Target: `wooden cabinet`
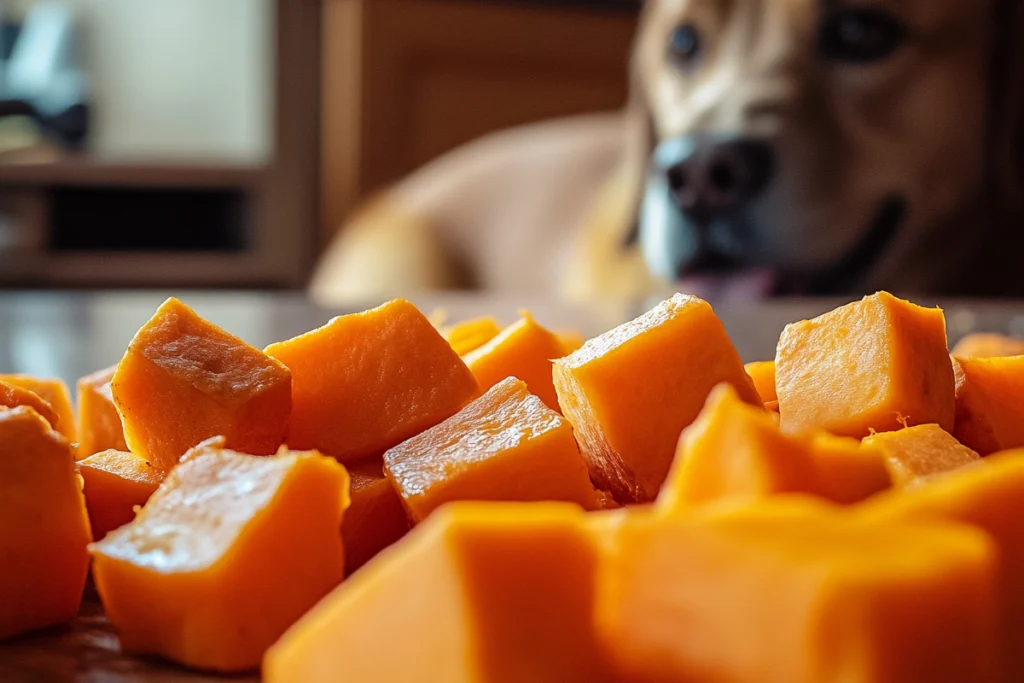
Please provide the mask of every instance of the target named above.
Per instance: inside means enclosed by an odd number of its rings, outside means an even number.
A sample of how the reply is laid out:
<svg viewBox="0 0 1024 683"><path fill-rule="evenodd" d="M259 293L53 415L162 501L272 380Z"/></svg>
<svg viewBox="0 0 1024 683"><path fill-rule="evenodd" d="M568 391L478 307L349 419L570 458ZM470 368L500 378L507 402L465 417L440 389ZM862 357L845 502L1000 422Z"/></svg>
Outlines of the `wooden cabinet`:
<svg viewBox="0 0 1024 683"><path fill-rule="evenodd" d="M626 101L628 58L636 22L636 10L630 2L610 7L603 3L525 3L472 0L325 0L322 75L322 214L325 237L330 235L357 201L456 146L491 131L548 118L619 107Z"/></svg>

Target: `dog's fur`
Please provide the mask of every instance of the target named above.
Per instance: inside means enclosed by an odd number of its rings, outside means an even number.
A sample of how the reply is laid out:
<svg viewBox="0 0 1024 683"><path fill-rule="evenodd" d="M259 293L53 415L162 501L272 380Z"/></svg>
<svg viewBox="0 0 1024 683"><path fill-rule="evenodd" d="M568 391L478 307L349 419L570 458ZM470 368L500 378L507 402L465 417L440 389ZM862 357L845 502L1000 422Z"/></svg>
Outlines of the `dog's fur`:
<svg viewBox="0 0 1024 683"><path fill-rule="evenodd" d="M441 158L375 199L351 221L326 256L314 280L313 291L321 300L372 298L424 288L476 287L514 292L541 291L573 299L637 298L659 286L646 270L636 238L643 197L652 202L650 154L659 141L699 132L741 134L771 141L778 156L776 177L748 213L746 255L752 265L769 265L802 292L828 288L833 266L862 245L880 203L894 194L906 200L906 213L893 238L839 285L847 293L883 288L918 294L1024 295L1024 278L1016 275L1024 234L1021 221L1022 107L1017 81L1024 65L1022 0L875 0L872 4L897 14L910 28L910 42L881 63L857 66L825 63L816 53L815 31L823 12L845 0L649 0L643 11L633 61L631 99L624 113L542 124L498 134ZM695 69L682 71L667 58L666 37L681 22L694 22L705 34L705 55Z"/></svg>

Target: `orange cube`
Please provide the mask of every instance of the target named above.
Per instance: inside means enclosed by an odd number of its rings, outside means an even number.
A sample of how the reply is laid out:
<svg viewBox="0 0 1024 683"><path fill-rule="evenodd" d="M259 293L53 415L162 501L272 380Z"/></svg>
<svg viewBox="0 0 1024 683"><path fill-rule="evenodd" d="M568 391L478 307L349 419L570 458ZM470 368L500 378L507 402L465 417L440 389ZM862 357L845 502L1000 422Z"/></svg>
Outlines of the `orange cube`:
<svg viewBox="0 0 1024 683"><path fill-rule="evenodd" d="M486 317L460 322L448 327L441 328L440 332L456 353L461 356L473 351L488 342L502 331L496 319L492 317Z"/></svg>
<svg viewBox="0 0 1024 683"><path fill-rule="evenodd" d="M953 358L956 385L955 396L956 412L955 427L952 433L962 444L985 456L995 452L1024 446L1024 403L1020 397L1024 395L1024 356L988 358Z"/></svg>
<svg viewBox="0 0 1024 683"><path fill-rule="evenodd" d="M0 375L0 381L31 391L48 403L57 415L56 429L72 443L77 442L77 433L74 412L68 387L62 380L55 378L38 378L22 374Z"/></svg>
<svg viewBox="0 0 1024 683"><path fill-rule="evenodd" d="M526 501L564 501L577 503L587 509L597 509L597 498L568 422L527 391L526 383L510 377L495 386L451 418L390 450L384 456L384 467L413 522L419 522L442 504L458 500Z"/></svg>
<svg viewBox="0 0 1024 683"><path fill-rule="evenodd" d="M965 336L952 348L951 355L962 358L986 358L1024 355L1024 340L1012 338L1000 334L980 333L973 333Z"/></svg>
<svg viewBox="0 0 1024 683"><path fill-rule="evenodd" d="M447 682L611 683L613 679L592 627L597 551L583 511L566 504L459 503L448 506L334 591L290 629L268 652L262 669L265 683L334 683L339 681L424 683Z"/></svg>
<svg viewBox="0 0 1024 683"><path fill-rule="evenodd" d="M178 300L171 297L163 304L132 340L111 381L112 396L122 419L125 440L131 452L145 459L155 467L166 470L174 466L185 451L204 439L216 435L225 435L228 447L259 455L274 453L285 437L291 405L291 375L284 365L202 318Z"/></svg>
<svg viewBox="0 0 1024 683"><path fill-rule="evenodd" d="M60 417L50 404L34 392L15 385L0 381L0 407L12 409L23 406L31 408L42 417L56 430Z"/></svg>
<svg viewBox="0 0 1024 683"><path fill-rule="evenodd" d="M477 384L468 368L421 312L407 301L398 298L378 308L356 314L337 317L319 329L267 347L266 352L291 369L293 410L287 443L294 448L315 448L346 463L375 456L453 415L478 393Z"/></svg>
<svg viewBox="0 0 1024 683"><path fill-rule="evenodd" d="M563 344L555 335L536 323L529 313L522 311L520 320L507 328L491 340L462 358L476 379L481 391L485 391L508 377L515 377L525 382L530 392L540 398L549 408L560 411L552 377L552 360L563 356Z"/></svg>
<svg viewBox="0 0 1024 683"><path fill-rule="evenodd" d="M342 533L345 549L346 575L350 575L382 550L399 540L409 530L409 522L402 503L390 481L384 475L382 462L378 459L370 459L347 467L351 480L351 504L345 515Z"/></svg>
<svg viewBox="0 0 1024 683"><path fill-rule="evenodd" d="M854 503L887 488L890 482L882 452L861 447L857 441L820 434L795 436L782 433L771 414L741 401L732 387L723 384L712 392L705 408L695 422L683 432L674 464L657 499L657 509L669 513L688 511L695 505L729 498L758 498L785 493L810 493L840 503Z"/></svg>
<svg viewBox="0 0 1024 683"><path fill-rule="evenodd" d="M0 639L70 620L78 613L88 571L87 545L91 537L80 484L74 469L74 458L70 443L31 407L22 406L0 412L0 576Z"/></svg>
<svg viewBox="0 0 1024 683"><path fill-rule="evenodd" d="M977 465L954 470L929 478L917 486L896 490L878 497L862 507L861 512L868 521L884 525L922 520L947 520L973 525L987 533L997 545L999 562L998 585L1002 631L1004 635L1006 670L1014 674L1009 680L1019 680L1020 672L1024 671L1024 650L1019 646L1024 640L1024 526L1020 522L1020 505L1024 497L1024 449L997 454L981 460Z"/></svg>
<svg viewBox="0 0 1024 683"><path fill-rule="evenodd" d="M790 502L781 499L706 518L659 519L641 515L625 516L610 528L599 572L596 613L598 633L613 660L619 680L814 683L826 681L998 681L999 677L996 579L997 552L986 535L975 529L946 522L861 522L823 507L803 516L788 510Z"/></svg>
<svg viewBox="0 0 1024 683"><path fill-rule="evenodd" d="M342 465L317 453L284 453L269 457L256 457L225 451L201 455L174 468L131 523L118 529L91 546L94 580L108 616L118 632L124 652L159 655L190 667L228 672L256 669L265 651L288 627L342 580L344 560L340 529L348 502L348 477Z"/></svg>
<svg viewBox="0 0 1024 683"><path fill-rule="evenodd" d="M934 423L952 431L954 411L953 371L947 352L944 315L940 309L926 309L881 292L834 310L812 320L787 325L779 341L776 360L776 387L779 399L782 429L792 432L820 428L841 436L863 438L873 432L893 431L908 425Z"/></svg>
<svg viewBox="0 0 1024 683"><path fill-rule="evenodd" d="M109 532L132 521L135 516L135 509L144 505L163 479L164 472L153 467L143 459L130 453L108 450L90 456L78 462L78 471L84 481L84 493L93 539L100 540Z"/></svg>
<svg viewBox="0 0 1024 683"><path fill-rule="evenodd" d="M778 400L775 383L775 361L761 361L748 363L744 366L762 400L766 405L772 402L777 402Z"/></svg>
<svg viewBox="0 0 1024 683"><path fill-rule="evenodd" d="M896 486L904 486L916 483L925 478L977 462L979 454L963 445L947 432L936 424L916 426L892 432L879 433L865 438L862 444L879 448L884 451L893 482Z"/></svg>
<svg viewBox="0 0 1024 683"><path fill-rule="evenodd" d="M597 487L610 492L621 502L648 502L655 497L668 472L681 431L696 418L712 388L723 381L735 387L741 399L760 408L761 401L721 323L707 302L679 293L637 319L590 340L576 352L555 362L553 376L560 406L573 427Z"/></svg>
<svg viewBox="0 0 1024 683"><path fill-rule="evenodd" d="M78 455L80 459L105 450L127 451L121 418L113 401L110 384L117 367L115 365L82 378L78 380L77 389L79 444Z"/></svg>

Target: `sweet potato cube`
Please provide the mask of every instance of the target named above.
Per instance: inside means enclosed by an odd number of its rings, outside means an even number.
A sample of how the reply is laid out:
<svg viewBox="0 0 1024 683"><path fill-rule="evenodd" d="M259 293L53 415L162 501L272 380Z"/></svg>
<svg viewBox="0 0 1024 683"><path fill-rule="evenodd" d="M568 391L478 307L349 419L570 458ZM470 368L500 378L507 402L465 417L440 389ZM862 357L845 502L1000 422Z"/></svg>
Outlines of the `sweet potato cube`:
<svg viewBox="0 0 1024 683"><path fill-rule="evenodd" d="M1024 356L993 358L953 358L956 385L955 396L956 414L953 435L964 445L984 456L1003 450L1024 447L1024 383Z"/></svg>
<svg viewBox="0 0 1024 683"><path fill-rule="evenodd" d="M569 355L582 347L586 340L581 332L574 330L569 330L555 333L562 347L562 352L561 356Z"/></svg>
<svg viewBox="0 0 1024 683"><path fill-rule="evenodd" d="M293 379L293 409L288 441L292 448L314 448L347 463L375 456L453 415L478 393L477 384L467 367L422 313L406 300L398 299L366 312L333 318L327 325L295 338L269 346L265 351L291 368Z"/></svg>
<svg viewBox="0 0 1024 683"><path fill-rule="evenodd" d="M284 365L202 318L177 299L171 298L161 305L152 318L137 332L110 383L113 398L122 419L125 440L131 452L144 458L154 466L165 470L174 466L186 450L207 437L225 435L228 447L258 455L274 453L285 438L291 405L291 375Z"/></svg>
<svg viewBox="0 0 1024 683"><path fill-rule="evenodd" d="M400 539L408 530L409 522L402 503L390 481L384 476L382 460L374 458L347 467L351 480L351 504L345 515L342 533L345 550L346 575L350 575L382 550Z"/></svg>
<svg viewBox="0 0 1024 683"><path fill-rule="evenodd" d="M873 431L893 431L907 425L936 423L951 432L954 415L953 373L946 346L945 323L942 310L920 307L882 292L841 307L812 320L787 325L779 341L776 360L776 387L779 399L782 429L792 432L820 428L841 436L863 438Z"/></svg>
<svg viewBox="0 0 1024 683"><path fill-rule="evenodd" d="M1000 334L982 333L975 333L964 336L951 350L951 355L962 358L988 358L1024 355L1024 340L1012 338Z"/></svg>
<svg viewBox="0 0 1024 683"><path fill-rule="evenodd" d="M52 428L56 429L60 419L59 415L50 404L34 392L6 382L0 381L0 407L11 409L24 406L32 409L42 417Z"/></svg>
<svg viewBox="0 0 1024 683"><path fill-rule="evenodd" d="M560 412L552 377L552 361L564 355L562 344L554 334L536 323L529 313L523 312L520 320L506 328L491 340L462 358L476 379L481 391L486 391L508 377L515 377L525 382L530 392L541 399L548 407Z"/></svg>
<svg viewBox="0 0 1024 683"><path fill-rule="evenodd" d="M80 482L74 471L74 458L70 443L32 408L22 406L0 412L0 576L0 638L68 621L78 613L88 570L87 545L91 539Z"/></svg>
<svg viewBox="0 0 1024 683"><path fill-rule="evenodd" d="M348 502L348 475L336 461L314 452L288 452L264 458L223 451L201 455L173 469L132 522L91 545L95 585L125 652L159 655L190 667L228 672L257 668L266 650L289 626L340 582L343 576L343 548L339 531Z"/></svg>
<svg viewBox="0 0 1024 683"><path fill-rule="evenodd" d="M745 370L750 377L760 397L765 404L778 401L778 398L775 385L775 361L760 361L745 364Z"/></svg>
<svg viewBox="0 0 1024 683"><path fill-rule="evenodd" d="M723 381L734 386L742 400L759 407L763 405L723 326L708 303L694 297L677 294L636 319L587 342L578 351L554 363L554 379L560 406L573 427L597 487L612 493L621 502L646 502L654 499L669 470L681 431L698 416L711 389Z"/></svg>
<svg viewBox="0 0 1024 683"><path fill-rule="evenodd" d="M55 378L38 378L22 374L5 374L0 376L0 381L31 391L48 403L57 415L56 429L72 443L77 442L77 433L74 412L68 387L62 380Z"/></svg>
<svg viewBox="0 0 1024 683"><path fill-rule="evenodd" d="M331 683L344 680L368 683L458 681L464 683L574 683L610 681L607 663L595 642L592 620L596 549L584 522L586 515L573 506L553 504L458 503L445 508L383 555L348 580L292 627L266 655L263 668L265 683Z"/></svg>
<svg viewBox="0 0 1024 683"><path fill-rule="evenodd" d="M100 540L109 532L132 521L135 516L135 509L144 505L163 479L163 471L155 468L142 458L122 451L108 450L92 455L78 462L78 470L84 482L84 493L93 539Z"/></svg>
<svg viewBox="0 0 1024 683"><path fill-rule="evenodd" d="M843 504L857 502L888 487L890 482L881 452L862 448L856 440L833 437L827 434L793 435L782 433L771 414L742 402L730 385L721 385L712 391L705 408L695 422L683 432L673 467L657 498L657 508L666 512L687 511L697 504L732 498L760 498L783 493L809 493Z"/></svg>
<svg viewBox="0 0 1024 683"><path fill-rule="evenodd" d="M621 680L810 683L829 681L998 681L997 639L996 552L988 536L970 527L940 522L860 523L824 510L803 518L786 509L776 514L771 500L732 514L705 519L659 519L641 515L626 516L613 528L598 575L597 630L614 661Z"/></svg>
<svg viewBox="0 0 1024 683"><path fill-rule="evenodd" d="M1007 670L1019 677L1024 668L1024 596L1024 526L1020 522L1021 502L1024 498L1024 449L992 455L975 464L941 474L929 479L918 486L883 494L864 506L863 513L867 519L885 524L907 520L949 520L974 525L988 533L998 546L1000 566L999 581L1002 627L1006 645Z"/></svg>
<svg viewBox="0 0 1024 683"><path fill-rule="evenodd" d="M459 356L463 356L488 342L501 332L501 328L494 317L485 317L460 322L440 329L441 334Z"/></svg>
<svg viewBox="0 0 1024 683"><path fill-rule="evenodd" d="M451 418L390 450L384 456L384 468L414 523L421 521L442 504L458 500L524 501L563 501L576 503L587 509L597 508L597 498L568 422L527 390L526 383L510 377L495 386Z"/></svg>
<svg viewBox="0 0 1024 683"><path fill-rule="evenodd" d="M842 504L854 504L892 487L892 481L884 453L881 449L863 445L855 439L836 437L827 433L819 432L810 436L809 441L815 472L815 485L812 492L832 502Z"/></svg>
<svg viewBox="0 0 1024 683"><path fill-rule="evenodd" d="M897 431L880 433L863 439L863 445L881 448L884 452L893 482L897 487L916 483L922 479L979 461L979 454L963 445L938 425L930 424L911 427Z"/></svg>
<svg viewBox="0 0 1024 683"><path fill-rule="evenodd" d="M82 378L77 381L77 396L79 443L78 455L80 459L105 450L127 451L121 419L113 400L110 383L118 366L115 365Z"/></svg>
<svg viewBox="0 0 1024 683"><path fill-rule="evenodd" d="M766 411L743 402L731 386L721 385L712 391L701 414L682 434L674 463L657 499L657 508L670 511L724 498L743 497L761 497L780 493L813 491L815 484L814 464L807 443L783 434Z"/></svg>

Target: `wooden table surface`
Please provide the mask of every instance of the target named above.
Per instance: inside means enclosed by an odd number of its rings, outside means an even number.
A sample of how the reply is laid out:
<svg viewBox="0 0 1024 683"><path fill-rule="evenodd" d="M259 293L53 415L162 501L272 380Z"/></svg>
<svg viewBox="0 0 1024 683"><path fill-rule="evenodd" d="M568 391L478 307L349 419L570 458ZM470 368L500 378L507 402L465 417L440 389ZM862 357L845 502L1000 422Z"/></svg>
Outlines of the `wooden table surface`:
<svg viewBox="0 0 1024 683"><path fill-rule="evenodd" d="M71 383L78 377L116 362L134 333L168 294L164 292L78 293L0 293L0 372L17 372L60 377ZM213 681L258 681L258 675L223 677L189 671L159 660L121 655L115 632L103 614L95 593L89 588L79 617L69 625L0 642L0 683L209 683ZM325 323L333 315L344 312L320 309L298 295L255 293L238 294L186 292L177 295L201 314L259 347L290 337ZM499 300L462 295L410 297L422 309L447 308L451 320L492 314L504 322L512 321L519 307L531 309L540 323L556 329L578 329L586 335L595 335L639 313L645 307L565 307L542 302ZM715 307L745 361L773 358L775 342L786 323L818 314L835 306L837 301L798 300L756 304L719 303ZM1005 332L1024 337L1024 302L925 302L945 305L951 342L974 330Z"/></svg>

